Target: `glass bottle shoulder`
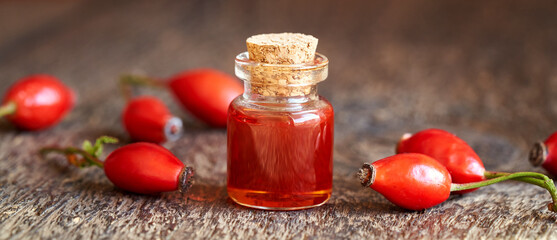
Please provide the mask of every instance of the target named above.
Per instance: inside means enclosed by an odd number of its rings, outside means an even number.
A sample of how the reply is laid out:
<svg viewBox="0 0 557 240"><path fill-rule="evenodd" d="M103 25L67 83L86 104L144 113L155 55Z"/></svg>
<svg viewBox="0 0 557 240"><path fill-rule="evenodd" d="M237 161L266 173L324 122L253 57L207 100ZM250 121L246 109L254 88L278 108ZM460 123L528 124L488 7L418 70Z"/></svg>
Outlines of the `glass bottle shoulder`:
<svg viewBox="0 0 557 240"><path fill-rule="evenodd" d="M232 101L229 110L229 121L231 120L248 123L279 122L287 123L289 125L296 125L305 124L313 122L333 121L334 113L331 103L323 97L320 96L315 100L302 103L265 103L248 101L241 95Z"/></svg>

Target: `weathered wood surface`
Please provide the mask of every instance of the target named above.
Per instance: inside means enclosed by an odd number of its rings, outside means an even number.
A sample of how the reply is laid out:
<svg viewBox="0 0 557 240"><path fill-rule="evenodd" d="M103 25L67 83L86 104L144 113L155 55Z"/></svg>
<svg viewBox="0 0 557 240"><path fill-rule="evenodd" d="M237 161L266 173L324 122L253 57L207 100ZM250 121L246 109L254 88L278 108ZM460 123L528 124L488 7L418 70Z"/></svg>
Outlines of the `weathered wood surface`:
<svg viewBox="0 0 557 240"><path fill-rule="evenodd" d="M359 3L351 1L260 1L251 3L231 1L106 1L5 1L0 3L0 92L4 92L11 83L29 73L44 72L56 75L79 92L79 105L59 126L40 132L19 132L4 121L0 121L0 239L86 239L275 238L279 239L296 238L557 238L557 215L546 210L549 195L543 189L520 183L506 183L485 188L424 211L408 212L395 207L377 193L360 187L352 174L362 163L391 155L401 133L437 126L454 132L473 145L490 170L542 170L531 168L525 159L530 145L557 129L557 6L554 1L415 1L411 2L367 1ZM43 161L35 154L40 146L51 144L71 145L106 134L126 139L118 117L123 105L116 87L116 77L124 71L164 76L195 67L214 67L233 74L233 56L245 50L244 39L253 34L283 31L311 33L320 39L318 50L331 59L329 79L320 85L320 93L331 100L336 110L334 192L330 202L320 208L289 212L258 211L237 206L228 199L225 188L226 164L225 131L207 128L180 110L168 94L154 91L185 119L187 133L179 141L165 145L187 164L197 168L197 181L191 192L185 195L174 193L151 196L130 194L114 188L99 169L77 169L67 166L61 157Z"/></svg>

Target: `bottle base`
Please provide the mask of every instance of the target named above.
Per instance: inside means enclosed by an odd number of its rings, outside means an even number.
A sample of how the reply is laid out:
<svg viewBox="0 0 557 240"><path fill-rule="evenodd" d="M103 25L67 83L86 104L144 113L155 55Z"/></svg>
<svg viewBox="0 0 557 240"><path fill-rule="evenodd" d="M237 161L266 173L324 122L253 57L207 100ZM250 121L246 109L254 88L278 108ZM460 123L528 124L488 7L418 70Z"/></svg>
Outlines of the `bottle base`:
<svg viewBox="0 0 557 240"><path fill-rule="evenodd" d="M331 198L331 189L318 191L298 193L278 193L262 191L246 190L244 189L228 188L228 194L231 199L238 204L246 207L264 210L279 210L281 211L298 210L306 209L320 206L326 203Z"/></svg>

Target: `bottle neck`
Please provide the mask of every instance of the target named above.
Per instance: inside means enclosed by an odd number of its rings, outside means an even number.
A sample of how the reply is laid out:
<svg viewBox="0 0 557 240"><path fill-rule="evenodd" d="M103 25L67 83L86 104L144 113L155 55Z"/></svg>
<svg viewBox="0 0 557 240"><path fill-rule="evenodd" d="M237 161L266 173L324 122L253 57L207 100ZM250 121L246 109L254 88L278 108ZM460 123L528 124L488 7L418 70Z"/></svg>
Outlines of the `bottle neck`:
<svg viewBox="0 0 557 240"><path fill-rule="evenodd" d="M244 81L244 91L243 98L249 102L264 105L268 105L301 104L315 101L319 99L317 92L317 84L327 78L328 72L328 60L324 55L316 54L313 62L301 64L270 64L253 61L249 59L249 54L246 52L237 55L235 62L235 72L237 77Z"/></svg>
<svg viewBox="0 0 557 240"><path fill-rule="evenodd" d="M285 96L282 96L274 94L265 94L267 89L272 92L275 89L273 85L267 86L267 87L259 85L255 86L249 81L244 81L244 89L243 98L249 101L254 103L273 104L299 104L314 101L319 99L317 91L317 84L315 84L304 86L291 87L290 91L295 91L298 93Z"/></svg>

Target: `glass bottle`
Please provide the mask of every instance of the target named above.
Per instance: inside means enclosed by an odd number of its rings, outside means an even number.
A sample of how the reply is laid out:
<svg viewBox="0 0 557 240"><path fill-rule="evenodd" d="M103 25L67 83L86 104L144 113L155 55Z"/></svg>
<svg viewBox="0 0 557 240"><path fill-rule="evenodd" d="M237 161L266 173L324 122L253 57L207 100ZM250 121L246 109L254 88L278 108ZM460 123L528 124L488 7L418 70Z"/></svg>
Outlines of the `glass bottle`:
<svg viewBox="0 0 557 240"><path fill-rule="evenodd" d="M230 198L240 205L254 208L276 210L292 210L309 208L322 205L330 198L332 190L334 113L332 106L326 99L317 94L317 83L325 79L328 71L328 60L324 55L316 54L313 63L282 65L284 64L267 64L251 61L248 52L243 52L236 57L235 66L236 75L244 82L244 93L233 101L229 107L227 128L228 136L228 166L227 189Z"/></svg>

